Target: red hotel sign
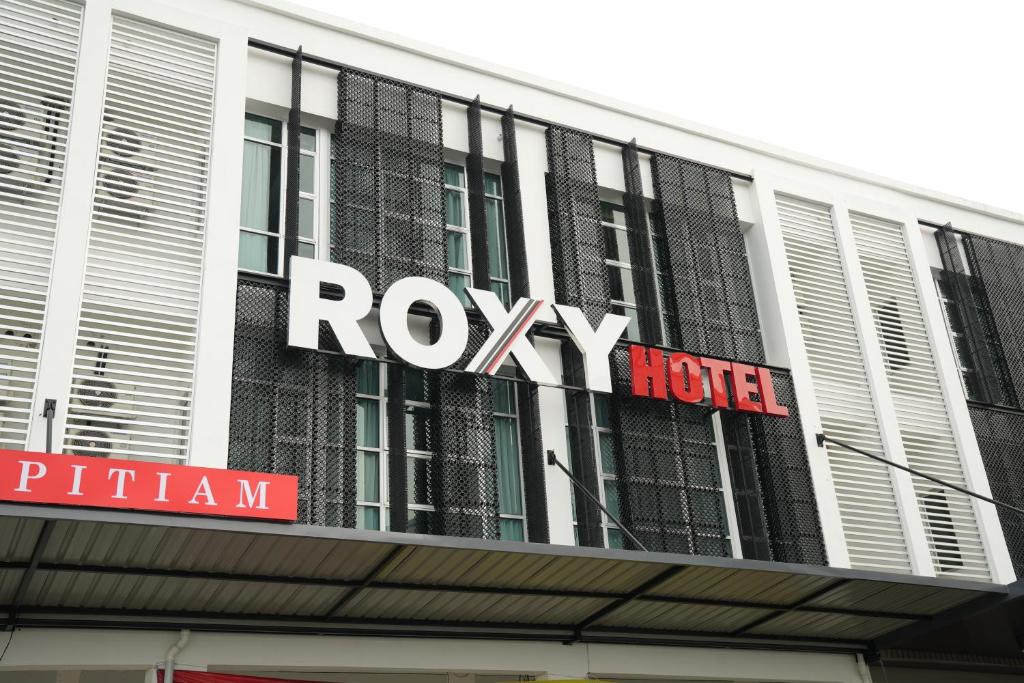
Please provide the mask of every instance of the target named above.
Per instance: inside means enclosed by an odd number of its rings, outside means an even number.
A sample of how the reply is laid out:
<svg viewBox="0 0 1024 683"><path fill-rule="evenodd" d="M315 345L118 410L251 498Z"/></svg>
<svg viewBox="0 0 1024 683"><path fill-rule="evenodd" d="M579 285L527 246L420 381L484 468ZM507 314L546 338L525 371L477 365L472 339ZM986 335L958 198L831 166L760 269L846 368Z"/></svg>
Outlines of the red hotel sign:
<svg viewBox="0 0 1024 683"><path fill-rule="evenodd" d="M295 521L297 517L297 480L295 476L100 458L0 450L0 501L112 508L286 521Z"/></svg>
<svg viewBox="0 0 1024 683"><path fill-rule="evenodd" d="M778 405L769 369L736 362L694 356L684 353L672 353L666 356L661 349L630 345L632 395L668 400L670 395L676 400L686 403L702 403L705 398L703 375L707 370L711 404L714 408L727 409L785 417L789 415L788 408Z"/></svg>

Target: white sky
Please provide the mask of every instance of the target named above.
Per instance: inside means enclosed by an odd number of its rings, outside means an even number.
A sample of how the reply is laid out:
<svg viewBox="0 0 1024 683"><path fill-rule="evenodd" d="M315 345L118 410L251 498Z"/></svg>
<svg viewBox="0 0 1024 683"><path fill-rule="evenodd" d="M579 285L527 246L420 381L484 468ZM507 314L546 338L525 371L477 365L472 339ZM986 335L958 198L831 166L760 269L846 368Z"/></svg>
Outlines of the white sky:
<svg viewBox="0 0 1024 683"><path fill-rule="evenodd" d="M616 0L496 0L447 0L442 3L407 0L292 0L297 3L469 55L669 113L679 117L914 184L1024 213L1024 3L1017 0L922 0L760 0Z"/></svg>

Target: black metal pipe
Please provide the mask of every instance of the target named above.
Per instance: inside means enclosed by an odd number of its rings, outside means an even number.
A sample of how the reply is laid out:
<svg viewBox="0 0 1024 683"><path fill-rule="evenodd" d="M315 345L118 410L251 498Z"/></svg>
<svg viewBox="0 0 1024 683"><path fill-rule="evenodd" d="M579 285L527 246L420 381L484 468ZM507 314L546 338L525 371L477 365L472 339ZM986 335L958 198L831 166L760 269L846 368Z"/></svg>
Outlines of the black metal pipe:
<svg viewBox="0 0 1024 683"><path fill-rule="evenodd" d="M291 58L296 56L296 50L251 37L247 44L253 48ZM348 68L346 64L304 53L300 58L305 62L326 68L337 70ZM558 124L549 120L515 111L513 115L517 120L547 128ZM582 130L596 141L622 148L629 144L629 142ZM452 93L435 90L442 99L469 106L473 103L473 99ZM702 162L689 160L722 171L737 179L752 182L753 176ZM480 102L480 106L482 110L501 115L506 112L508 108ZM638 151L648 155L679 156L643 146L637 146ZM413 86L420 87L389 75L380 74L359 68L366 73Z"/></svg>
<svg viewBox="0 0 1024 683"><path fill-rule="evenodd" d="M823 446L826 441L890 466L907 472L911 474L928 480L950 489L957 491L1000 507L1008 509L1024 515L1024 509L1019 508L946 481L892 461L888 460L870 452L851 446L845 443L827 436L823 432L816 435L818 446Z"/></svg>

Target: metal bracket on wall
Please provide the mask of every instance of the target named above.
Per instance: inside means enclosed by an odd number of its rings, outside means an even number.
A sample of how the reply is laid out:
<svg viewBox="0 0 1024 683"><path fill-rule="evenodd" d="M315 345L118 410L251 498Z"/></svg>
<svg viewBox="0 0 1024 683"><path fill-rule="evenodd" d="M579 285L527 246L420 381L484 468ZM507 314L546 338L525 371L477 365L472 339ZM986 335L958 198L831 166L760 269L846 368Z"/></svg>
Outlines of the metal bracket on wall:
<svg viewBox="0 0 1024 683"><path fill-rule="evenodd" d="M56 399L45 399L42 416L46 418L46 453L52 452L53 421L55 416L56 406Z"/></svg>

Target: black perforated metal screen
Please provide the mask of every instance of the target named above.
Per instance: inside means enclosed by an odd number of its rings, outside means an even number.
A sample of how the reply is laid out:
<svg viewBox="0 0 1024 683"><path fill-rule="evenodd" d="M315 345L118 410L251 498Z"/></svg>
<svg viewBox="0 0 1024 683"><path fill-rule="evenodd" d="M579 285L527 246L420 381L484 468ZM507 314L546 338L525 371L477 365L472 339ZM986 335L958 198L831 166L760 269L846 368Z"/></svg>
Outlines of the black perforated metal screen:
<svg viewBox="0 0 1024 683"><path fill-rule="evenodd" d="M1017 507L1024 507L1024 414L972 406L969 410L985 467L993 498ZM998 514L1016 575L1024 577L1024 517L1014 511L999 507Z"/></svg>
<svg viewBox="0 0 1024 683"><path fill-rule="evenodd" d="M233 469L291 474L299 477L299 521L318 525L354 527L355 521L356 481L355 438L356 411L354 373L351 361L344 356L287 348L288 291L285 283L266 283L242 279L237 288L228 466ZM331 349L325 334L320 347Z"/></svg>
<svg viewBox="0 0 1024 683"><path fill-rule="evenodd" d="M338 114L333 145L334 201L331 260L356 268L368 278L375 292L381 292L401 277L420 276L445 283L447 270L446 239L445 234L441 97L435 92L345 68L338 75Z"/></svg>
<svg viewBox="0 0 1024 683"><path fill-rule="evenodd" d="M666 298L673 309L669 320L679 325L681 346L690 352L757 363L764 363L764 353L744 242L738 221L730 175L723 171L682 159L659 154L652 157L656 201L655 229L667 244L669 258L667 283L672 290Z"/></svg>

